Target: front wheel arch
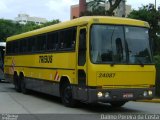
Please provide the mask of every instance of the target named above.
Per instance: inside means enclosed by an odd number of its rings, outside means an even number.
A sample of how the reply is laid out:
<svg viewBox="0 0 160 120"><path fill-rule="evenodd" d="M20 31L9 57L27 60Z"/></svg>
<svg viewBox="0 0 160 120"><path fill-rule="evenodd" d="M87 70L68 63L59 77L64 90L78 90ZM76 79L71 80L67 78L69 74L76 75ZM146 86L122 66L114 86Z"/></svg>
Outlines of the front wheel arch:
<svg viewBox="0 0 160 120"><path fill-rule="evenodd" d="M60 94L62 102L65 106L70 107L75 107L76 103L76 101L73 97L73 96L72 92L73 94L72 86L69 81L67 77L62 77L60 83Z"/></svg>

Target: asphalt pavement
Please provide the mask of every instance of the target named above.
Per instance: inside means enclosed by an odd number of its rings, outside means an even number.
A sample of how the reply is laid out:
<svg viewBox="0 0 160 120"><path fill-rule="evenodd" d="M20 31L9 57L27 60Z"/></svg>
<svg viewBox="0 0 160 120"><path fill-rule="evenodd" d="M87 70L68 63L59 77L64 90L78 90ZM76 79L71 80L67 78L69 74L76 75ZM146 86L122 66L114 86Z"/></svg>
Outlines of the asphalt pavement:
<svg viewBox="0 0 160 120"><path fill-rule="evenodd" d="M160 101L156 99L153 99L151 103L142 101L138 102L130 102L126 103L123 107L119 108L113 108L107 104L89 105L84 103L80 103L78 107L74 108L69 108L64 106L61 102L60 98L55 97L35 92L31 92L29 95L25 95L21 93L16 92L13 85L9 83L0 83L0 111L1 115L0 116L0 120L10 120L11 118L9 119L5 119L5 118L12 117L12 119L17 117L17 113L18 115L19 120L33 120L31 119L40 120L47 119L52 120L56 119L57 120L61 119L68 120L72 119L87 120L91 120L109 119L108 116L116 118L114 115L125 115L123 116L130 115L142 115L141 118L144 115L153 114L160 114L160 104L156 102L157 103L153 103L154 100ZM16 116L6 116L8 115L14 115ZM113 116L109 116L112 115L113 113ZM107 117L104 116L107 115Z"/></svg>

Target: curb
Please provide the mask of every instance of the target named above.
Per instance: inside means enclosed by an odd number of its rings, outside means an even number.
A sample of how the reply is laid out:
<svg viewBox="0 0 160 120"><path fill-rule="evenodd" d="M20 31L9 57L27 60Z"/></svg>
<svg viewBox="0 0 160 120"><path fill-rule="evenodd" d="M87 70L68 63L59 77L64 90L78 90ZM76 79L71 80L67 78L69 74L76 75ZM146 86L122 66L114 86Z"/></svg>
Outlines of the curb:
<svg viewBox="0 0 160 120"><path fill-rule="evenodd" d="M136 102L145 102L156 103L160 103L160 99L153 99L151 100L139 100Z"/></svg>

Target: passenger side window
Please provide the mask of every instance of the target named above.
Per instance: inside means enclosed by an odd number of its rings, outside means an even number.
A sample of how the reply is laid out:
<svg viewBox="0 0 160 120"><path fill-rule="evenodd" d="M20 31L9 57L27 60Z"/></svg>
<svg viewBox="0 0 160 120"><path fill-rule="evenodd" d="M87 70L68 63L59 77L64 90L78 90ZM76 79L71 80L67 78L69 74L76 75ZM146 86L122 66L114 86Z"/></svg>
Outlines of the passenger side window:
<svg viewBox="0 0 160 120"><path fill-rule="evenodd" d="M31 52L35 52L36 50L36 37L30 37L32 38L28 38L28 51Z"/></svg>
<svg viewBox="0 0 160 120"><path fill-rule="evenodd" d="M75 48L76 34L76 28L71 28L69 29L68 29L60 31L60 44L59 42L60 46L59 44L59 49L64 50L74 50Z"/></svg>
<svg viewBox="0 0 160 120"><path fill-rule="evenodd" d="M13 41L13 51L14 55L15 53L19 53L19 41Z"/></svg>
<svg viewBox="0 0 160 120"><path fill-rule="evenodd" d="M55 33L49 33L47 37L47 50L56 50L58 47L58 32L53 32Z"/></svg>
<svg viewBox="0 0 160 120"><path fill-rule="evenodd" d="M46 35L41 35L37 36L37 44L36 45L37 51L45 51L46 49Z"/></svg>
<svg viewBox="0 0 160 120"><path fill-rule="evenodd" d="M27 43L27 38L25 39L23 39L19 41L20 43L19 47L20 46L19 50L20 49L19 53L20 51L20 53L24 53L28 52L27 47L28 46Z"/></svg>
<svg viewBox="0 0 160 120"><path fill-rule="evenodd" d="M76 39L77 29L76 27L71 27L73 28L65 29L53 32L43 34L30 37L21 39L22 40L10 41L12 42L7 42L6 53L7 54L11 54L18 53L22 54L29 53L42 52L55 50L59 51L58 50L68 51L71 50L75 50Z"/></svg>
<svg viewBox="0 0 160 120"><path fill-rule="evenodd" d="M6 49L6 54L11 54L12 50L12 43L11 42L7 42Z"/></svg>

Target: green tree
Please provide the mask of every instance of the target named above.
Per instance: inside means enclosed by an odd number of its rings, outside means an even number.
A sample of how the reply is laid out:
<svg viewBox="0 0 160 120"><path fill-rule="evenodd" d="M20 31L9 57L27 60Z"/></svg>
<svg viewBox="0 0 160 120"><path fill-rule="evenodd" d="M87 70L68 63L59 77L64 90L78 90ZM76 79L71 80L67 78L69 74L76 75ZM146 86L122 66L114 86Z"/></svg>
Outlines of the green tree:
<svg viewBox="0 0 160 120"><path fill-rule="evenodd" d="M117 0L114 2L111 0L90 0L87 2L87 6L91 8L91 11L87 11L83 13L81 13L81 16L90 15L105 15L106 17L106 15L110 16L114 15L114 11L119 5L122 0ZM107 2L108 2L110 6L108 10L105 10L105 7L100 5L103 5Z"/></svg>
<svg viewBox="0 0 160 120"><path fill-rule="evenodd" d="M31 31L39 28L39 26L33 22L28 22L28 23L24 25L22 23L20 30L22 31L20 33Z"/></svg>
<svg viewBox="0 0 160 120"><path fill-rule="evenodd" d="M43 27L56 24L62 22L58 19L57 19L55 20L54 20L47 22L40 26L41 27Z"/></svg>
<svg viewBox="0 0 160 120"><path fill-rule="evenodd" d="M116 0L115 3L112 3L112 0L108 0L108 1L110 5L109 11L108 9L107 11L107 15L111 16L114 15L114 12L113 12L119 5L122 0Z"/></svg>
<svg viewBox="0 0 160 120"><path fill-rule="evenodd" d="M88 6L92 8L92 11L94 11L98 9L100 4L105 4L105 1L107 0L91 0L87 3L87 7Z"/></svg>
<svg viewBox="0 0 160 120"><path fill-rule="evenodd" d="M16 28L18 27L19 28L20 27L19 24L12 22L14 21L8 20L0 19L0 41L5 41L7 37L8 37L15 34L16 33L17 33L20 31Z"/></svg>
<svg viewBox="0 0 160 120"><path fill-rule="evenodd" d="M10 36L26 32L34 30L40 28L51 25L56 24L60 22L58 19L50 21L42 25L38 25L33 22L29 22L26 24L25 25L21 24L18 23L11 20L0 19L0 41L6 41L6 38Z"/></svg>
<svg viewBox="0 0 160 120"><path fill-rule="evenodd" d="M138 9L140 10L133 10L128 17L130 18L143 20L148 22L150 26L150 35L153 41L154 45L154 54L155 54L159 53L160 55L160 40L157 36L156 33L160 32L160 26L158 25L158 21L160 21L160 12L156 10L153 4L148 4L150 5L143 6Z"/></svg>

